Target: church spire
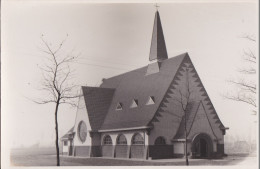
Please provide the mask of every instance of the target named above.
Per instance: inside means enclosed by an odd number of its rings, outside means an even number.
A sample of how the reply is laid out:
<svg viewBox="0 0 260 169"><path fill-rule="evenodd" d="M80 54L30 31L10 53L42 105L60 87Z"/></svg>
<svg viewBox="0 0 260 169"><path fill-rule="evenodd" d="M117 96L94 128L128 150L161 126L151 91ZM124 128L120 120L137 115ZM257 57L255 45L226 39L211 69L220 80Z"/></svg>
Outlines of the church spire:
<svg viewBox="0 0 260 169"><path fill-rule="evenodd" d="M160 17L158 10L158 6L159 7L156 3L156 11L155 15L153 31L152 38L151 46L150 50L149 61L156 61L150 63L147 68L146 75L157 73L160 71L161 65L163 60L168 59L168 57L165 42L162 27Z"/></svg>
<svg viewBox="0 0 260 169"><path fill-rule="evenodd" d="M160 17L158 10L157 8L155 15L153 31L152 38L151 46L150 51L149 60L151 61L156 60L160 61L168 58L165 42L162 27ZM156 8L158 7L156 4Z"/></svg>

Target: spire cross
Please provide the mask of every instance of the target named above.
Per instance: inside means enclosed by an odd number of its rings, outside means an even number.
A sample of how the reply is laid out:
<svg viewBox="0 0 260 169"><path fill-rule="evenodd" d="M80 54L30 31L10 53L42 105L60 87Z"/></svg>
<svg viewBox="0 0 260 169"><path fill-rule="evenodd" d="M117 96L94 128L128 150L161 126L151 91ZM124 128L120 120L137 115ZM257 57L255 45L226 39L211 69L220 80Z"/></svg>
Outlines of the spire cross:
<svg viewBox="0 0 260 169"><path fill-rule="evenodd" d="M160 7L156 2L155 7L158 12L158 8Z"/></svg>

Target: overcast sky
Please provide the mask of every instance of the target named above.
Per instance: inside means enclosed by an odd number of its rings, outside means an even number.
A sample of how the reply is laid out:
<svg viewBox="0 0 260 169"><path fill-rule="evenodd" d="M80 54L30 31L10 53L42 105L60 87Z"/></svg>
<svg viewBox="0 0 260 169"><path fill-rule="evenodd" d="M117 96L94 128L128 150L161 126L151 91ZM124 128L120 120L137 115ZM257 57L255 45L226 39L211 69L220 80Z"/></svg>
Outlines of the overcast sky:
<svg viewBox="0 0 260 169"><path fill-rule="evenodd" d="M59 43L69 34L64 53L74 49L75 53L81 53L81 59L72 65L76 70L74 81L80 85L98 86L102 78L106 78L126 72L149 64L149 54L155 10L154 4L103 4L43 2L20 2L13 1L2 4L2 111L4 143L8 140L11 146L29 146L38 142L42 145L54 145L54 105L37 105L26 98L44 97L44 94L36 90L40 83L41 77L40 71L36 64L40 65L44 54L38 49L41 45L40 37L44 33L44 38L54 45ZM159 9L169 58L180 54L188 52L195 67L210 97L223 124L228 127L227 134L243 139L252 137L251 132L257 124L253 122L257 117L250 114L251 107L242 103L238 103L223 99L221 95L234 89L225 81L231 78L235 78L239 76L237 72L238 68L245 66L242 59L243 51L249 49L256 50L257 45L242 38L245 35L253 35L257 38L257 5L252 2L215 3L159 3ZM77 110L63 105L59 112L59 130L61 136L73 126Z"/></svg>

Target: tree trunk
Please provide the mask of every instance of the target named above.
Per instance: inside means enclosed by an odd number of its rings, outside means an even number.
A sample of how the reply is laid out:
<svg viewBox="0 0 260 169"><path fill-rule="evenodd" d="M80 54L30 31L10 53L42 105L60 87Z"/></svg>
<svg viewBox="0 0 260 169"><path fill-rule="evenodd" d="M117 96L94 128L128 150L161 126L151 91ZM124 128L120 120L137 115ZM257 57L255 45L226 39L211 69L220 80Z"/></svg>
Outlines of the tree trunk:
<svg viewBox="0 0 260 169"><path fill-rule="evenodd" d="M185 116L184 114L185 118L185 155L186 163L187 167L189 164L187 150L187 128L186 124L187 126L186 115L186 110L185 112Z"/></svg>
<svg viewBox="0 0 260 169"><path fill-rule="evenodd" d="M56 103L55 114L55 126L56 138L55 142L56 146L56 153L57 157L56 155L57 162L57 166L60 166L60 162L59 151L59 144L58 129L58 118L57 120L58 116L57 118L59 103L60 99L58 99Z"/></svg>
<svg viewBox="0 0 260 169"><path fill-rule="evenodd" d="M186 155L185 159L186 157L186 165L189 166L189 164L187 152L187 137L185 141L185 147Z"/></svg>

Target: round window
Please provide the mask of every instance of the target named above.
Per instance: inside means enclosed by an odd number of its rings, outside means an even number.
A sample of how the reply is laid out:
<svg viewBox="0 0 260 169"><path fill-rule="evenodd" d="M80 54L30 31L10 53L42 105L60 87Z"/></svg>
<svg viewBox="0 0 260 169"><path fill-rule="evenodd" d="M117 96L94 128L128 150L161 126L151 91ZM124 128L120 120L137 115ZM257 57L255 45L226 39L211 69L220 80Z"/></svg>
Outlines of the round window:
<svg viewBox="0 0 260 169"><path fill-rule="evenodd" d="M85 123L86 122L81 121L78 125L78 136L80 140L82 143L85 142L87 134L87 127Z"/></svg>

